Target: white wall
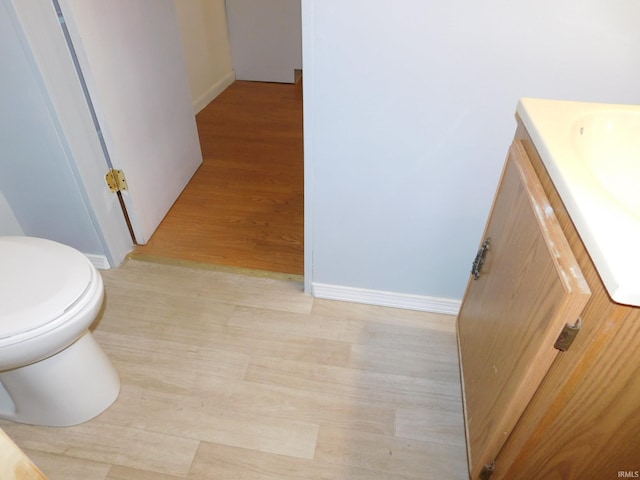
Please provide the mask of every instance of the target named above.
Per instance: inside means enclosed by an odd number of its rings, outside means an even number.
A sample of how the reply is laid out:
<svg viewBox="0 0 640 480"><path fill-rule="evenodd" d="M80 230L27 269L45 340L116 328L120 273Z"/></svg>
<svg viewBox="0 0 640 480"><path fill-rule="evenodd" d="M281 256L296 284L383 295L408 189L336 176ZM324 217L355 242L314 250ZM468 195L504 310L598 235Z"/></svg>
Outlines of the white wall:
<svg viewBox="0 0 640 480"><path fill-rule="evenodd" d="M0 192L0 236L11 235L24 235L24 232L20 226L14 214L12 209L1 191Z"/></svg>
<svg viewBox="0 0 640 480"><path fill-rule="evenodd" d="M301 31L301 0L226 0L227 13L233 62L233 67L239 80L292 83L296 80L295 71L302 68Z"/></svg>
<svg viewBox="0 0 640 480"><path fill-rule="evenodd" d="M303 9L305 92L305 142L307 222L307 279L315 283L454 299L463 297L471 262L477 249L505 155L515 129L514 113L518 97L527 96L601 102L640 103L640 3L636 0L530 0L522 2L457 0L445 1L403 0L304 0Z"/></svg>
<svg viewBox="0 0 640 480"><path fill-rule="evenodd" d="M0 91L0 192L5 204L24 234L52 239L69 245L87 254L94 255L104 255L102 245L89 211L83 186L77 183L73 162L69 155L68 147L42 80L13 10L4 1L0 1L0 77L3 83ZM19 234L14 225L8 233Z"/></svg>
<svg viewBox="0 0 640 480"><path fill-rule="evenodd" d="M235 74L232 69L231 50L229 41L224 0L174 0L177 12L181 36L187 67L195 114L201 110L235 80Z"/></svg>

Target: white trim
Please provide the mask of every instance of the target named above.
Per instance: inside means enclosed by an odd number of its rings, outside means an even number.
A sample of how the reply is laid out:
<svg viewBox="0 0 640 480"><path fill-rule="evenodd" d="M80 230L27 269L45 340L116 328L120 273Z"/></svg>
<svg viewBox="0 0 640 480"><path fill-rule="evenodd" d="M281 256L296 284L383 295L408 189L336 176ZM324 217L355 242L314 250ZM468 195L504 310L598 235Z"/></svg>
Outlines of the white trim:
<svg viewBox="0 0 640 480"><path fill-rule="evenodd" d="M304 292L310 294L313 290L313 262L314 236L313 232L314 218L314 163L314 107L313 96L315 70L314 72L313 29L313 0L303 0L301 4L302 30L302 69L304 73L303 106L304 192Z"/></svg>
<svg viewBox="0 0 640 480"><path fill-rule="evenodd" d="M366 304L389 307L423 311L434 313L458 315L462 301L450 299L418 295L372 290L350 287L317 283L312 283L312 295L319 298Z"/></svg>
<svg viewBox="0 0 640 480"><path fill-rule="evenodd" d="M210 87L193 102L194 114L198 113L202 110L212 101L236 80L236 75L233 70Z"/></svg>
<svg viewBox="0 0 640 480"><path fill-rule="evenodd" d="M86 254L85 255L96 268L99 269L106 270L112 268L106 256L102 255Z"/></svg>

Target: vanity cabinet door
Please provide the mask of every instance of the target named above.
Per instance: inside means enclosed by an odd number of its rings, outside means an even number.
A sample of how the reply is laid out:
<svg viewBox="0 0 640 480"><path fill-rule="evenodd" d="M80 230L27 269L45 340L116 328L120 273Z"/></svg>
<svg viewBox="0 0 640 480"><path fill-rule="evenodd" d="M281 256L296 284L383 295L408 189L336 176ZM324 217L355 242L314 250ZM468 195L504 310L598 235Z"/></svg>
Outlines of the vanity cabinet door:
<svg viewBox="0 0 640 480"><path fill-rule="evenodd" d="M518 140L511 146L485 233L484 263L478 273L470 279L457 322L471 479L479 478L485 465L491 465L558 353L554 345L566 324L575 325L590 295L588 286L522 146Z"/></svg>

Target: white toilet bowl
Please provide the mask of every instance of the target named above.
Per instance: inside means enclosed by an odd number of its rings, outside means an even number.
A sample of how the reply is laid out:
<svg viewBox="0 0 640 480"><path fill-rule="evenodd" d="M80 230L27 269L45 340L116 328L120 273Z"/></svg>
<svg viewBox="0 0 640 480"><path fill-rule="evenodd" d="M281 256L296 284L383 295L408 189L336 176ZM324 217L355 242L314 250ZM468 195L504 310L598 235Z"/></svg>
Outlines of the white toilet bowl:
<svg viewBox="0 0 640 480"><path fill-rule="evenodd" d="M48 240L29 237L0 237L0 417L22 423L51 426L66 426L78 424L93 418L111 405L119 395L120 383L117 372L88 329L97 316L102 304L104 290L101 276L85 255L70 247Z"/></svg>

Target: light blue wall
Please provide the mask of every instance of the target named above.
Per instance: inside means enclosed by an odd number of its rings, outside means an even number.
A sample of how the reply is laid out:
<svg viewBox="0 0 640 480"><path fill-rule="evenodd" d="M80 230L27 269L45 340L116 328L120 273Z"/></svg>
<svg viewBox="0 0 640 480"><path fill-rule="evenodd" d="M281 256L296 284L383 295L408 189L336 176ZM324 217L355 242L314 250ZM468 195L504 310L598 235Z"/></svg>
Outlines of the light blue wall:
<svg viewBox="0 0 640 480"><path fill-rule="evenodd" d="M0 191L5 200L4 208L7 219L10 212L26 235L48 238L70 245L87 254L104 255L103 249L86 206L82 186L77 183L73 165L69 158L63 138L59 135L57 123L32 58L23 44L21 35L14 25L14 20L4 2L0 2L0 77L2 81L0 90ZM7 222L0 226L0 234L16 234L16 229Z"/></svg>
<svg viewBox="0 0 640 480"><path fill-rule="evenodd" d="M20 226L12 210L2 192L0 190L0 236L7 235L24 235L24 232Z"/></svg>
<svg viewBox="0 0 640 480"><path fill-rule="evenodd" d="M308 213L311 217L312 282L369 289L459 299L463 296L471 263L479 243L505 155L516 126L514 114L518 97L526 96L588 101L640 103L640 3L636 0L530 0L518 2L502 0L475 1L469 0L432 1L416 0L305 0L303 7L305 98L308 109L305 123L307 175L311 175Z"/></svg>

